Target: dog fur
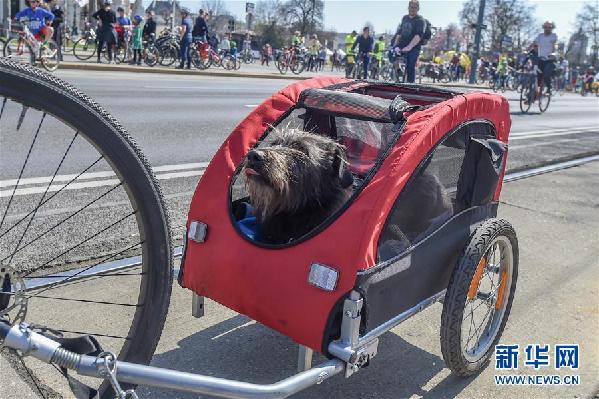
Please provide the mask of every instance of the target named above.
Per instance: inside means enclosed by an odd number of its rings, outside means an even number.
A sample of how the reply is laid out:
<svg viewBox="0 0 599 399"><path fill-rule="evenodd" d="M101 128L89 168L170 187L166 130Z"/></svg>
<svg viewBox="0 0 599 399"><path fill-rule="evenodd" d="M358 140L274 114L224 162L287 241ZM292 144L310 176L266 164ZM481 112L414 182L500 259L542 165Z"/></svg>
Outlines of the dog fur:
<svg viewBox="0 0 599 399"><path fill-rule="evenodd" d="M344 204L352 193L353 177L348 169L344 146L329 138L288 127L278 132L277 137L269 146L249 151L243 170L246 176L246 186L260 229L260 241L273 244L284 244L301 237L311 231Z"/></svg>

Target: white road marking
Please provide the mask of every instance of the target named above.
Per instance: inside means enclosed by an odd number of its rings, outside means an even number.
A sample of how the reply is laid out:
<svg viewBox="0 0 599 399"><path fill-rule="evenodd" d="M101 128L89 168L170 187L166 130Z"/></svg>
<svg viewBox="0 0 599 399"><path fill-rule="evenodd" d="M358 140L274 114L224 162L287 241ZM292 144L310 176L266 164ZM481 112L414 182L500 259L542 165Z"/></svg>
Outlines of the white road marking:
<svg viewBox="0 0 599 399"><path fill-rule="evenodd" d="M54 183L68 182L75 178L79 174L56 175L53 180L51 176L28 178L23 178L19 180L19 186L50 183L51 181ZM157 166L152 168L155 173L176 171L192 169L203 169L208 166L208 162L202 162L200 163L189 163L169 165ZM115 173L111 171L102 171L100 172L91 172L85 173L78 177L76 181L85 180L98 179L110 177L114 177ZM17 179L0 180L0 188L15 186L17 183Z"/></svg>
<svg viewBox="0 0 599 399"><path fill-rule="evenodd" d="M579 127L574 127L554 129L540 130L534 131L514 132L510 134L510 137L516 136L531 135L535 134L552 133L562 132L575 131L598 130L599 130L599 126L595 126Z"/></svg>
<svg viewBox="0 0 599 399"><path fill-rule="evenodd" d="M69 184L59 184L69 182L75 178L76 174L56 175L53 180L51 176L25 178L21 179L17 186L17 179L9 179L0 181L0 198L7 197L13 195L17 196L39 194L46 191L55 192L61 189L68 190L74 190L115 185L120 182L115 177L115 173L111 171L94 172L84 173L73 182ZM153 169L158 180L166 180L203 175L205 169L209 163L204 162L155 166ZM572 135L587 133L599 133L599 126L591 126L587 127L550 129L525 132L517 132L510 135L510 141L514 141L557 136ZM514 145L515 148L564 142L569 140L555 140L527 145ZM257 105L246 105L246 107L254 107ZM53 183L47 188L49 182Z"/></svg>
<svg viewBox="0 0 599 399"><path fill-rule="evenodd" d="M105 186L112 186L119 183L119 179L104 179L102 180L98 180L86 182L75 182L68 185L64 184L53 184L48 187L46 186L38 186L23 188L0 190L0 198L4 197L8 197L12 195L16 196L38 194L44 193L47 188L47 192L55 192L61 189L68 190L75 190L87 188L91 188ZM192 171L175 172L169 173L157 174L156 177L159 180L168 180L178 178L204 175L204 170L190 170Z"/></svg>

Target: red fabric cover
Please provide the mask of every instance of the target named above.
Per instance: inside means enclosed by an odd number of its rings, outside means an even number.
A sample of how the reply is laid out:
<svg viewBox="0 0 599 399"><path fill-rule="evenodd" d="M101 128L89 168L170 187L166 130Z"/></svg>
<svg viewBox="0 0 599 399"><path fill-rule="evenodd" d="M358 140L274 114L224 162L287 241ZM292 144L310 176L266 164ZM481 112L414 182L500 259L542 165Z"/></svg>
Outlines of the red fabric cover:
<svg viewBox="0 0 599 399"><path fill-rule="evenodd" d="M245 155L267 128L296 102L302 90L309 87L323 87L343 80L330 78L316 78L292 84L265 101L236 128L218 151L201 179L192 200L188 221L198 220L208 224L208 231L205 243L187 242L183 284L200 295L207 296L228 307L286 335L300 343L320 352L327 319L334 304L354 287L356 271L375 265L378 239L388 214L397 196L416 167L439 139L462 122L472 119L488 119L497 127L499 139L507 142L511 121L507 101L500 96L484 93L465 94L410 115L406 129L377 173L351 206L334 222L315 237L294 246L283 249L267 249L256 246L240 236L235 230L230 219L228 207L229 185L235 170ZM337 289L333 292L326 292L306 283L310 267L315 261L337 269L340 273Z"/></svg>

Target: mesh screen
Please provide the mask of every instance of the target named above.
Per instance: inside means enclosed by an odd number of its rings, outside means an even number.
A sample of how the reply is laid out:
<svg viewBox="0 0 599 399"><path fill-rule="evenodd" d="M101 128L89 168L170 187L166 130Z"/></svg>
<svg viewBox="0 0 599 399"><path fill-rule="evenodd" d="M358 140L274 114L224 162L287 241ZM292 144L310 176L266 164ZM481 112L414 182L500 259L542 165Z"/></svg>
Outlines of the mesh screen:
<svg viewBox="0 0 599 399"><path fill-rule="evenodd" d="M378 253L379 262L393 258L424 238L431 233L454 215L456 189L465 156L465 134L463 130L459 130L436 147L428 161L421 168L417 170L399 196L392 210L379 240Z"/></svg>
<svg viewBox="0 0 599 399"><path fill-rule="evenodd" d="M355 93L322 89L309 89L302 92L303 100L303 105L309 108L316 109L334 114L351 115L356 118L375 119L390 121L389 108L392 102L391 100Z"/></svg>

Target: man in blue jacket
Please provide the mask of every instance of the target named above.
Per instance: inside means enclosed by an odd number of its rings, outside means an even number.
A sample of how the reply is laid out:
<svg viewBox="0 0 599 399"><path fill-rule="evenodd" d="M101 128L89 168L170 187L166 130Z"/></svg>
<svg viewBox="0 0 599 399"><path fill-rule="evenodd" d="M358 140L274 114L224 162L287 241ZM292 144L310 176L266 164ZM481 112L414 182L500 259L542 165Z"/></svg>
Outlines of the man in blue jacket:
<svg viewBox="0 0 599 399"><path fill-rule="evenodd" d="M421 44L425 30L425 20L418 14L419 8L419 0L410 0L408 9L409 13L403 17L401 23L398 28L396 34L393 47L399 52L404 54L406 59L406 66L407 82L411 83L415 83L415 69L418 58L420 54Z"/></svg>
<svg viewBox="0 0 599 399"><path fill-rule="evenodd" d="M363 27L363 33L354 43L352 47L352 53L357 46L358 48L358 57L362 58L363 62L364 74L363 72L364 79L368 79L368 71L370 60L374 45L374 38L370 36L370 32L369 27ZM360 71L357 71L359 78Z"/></svg>

